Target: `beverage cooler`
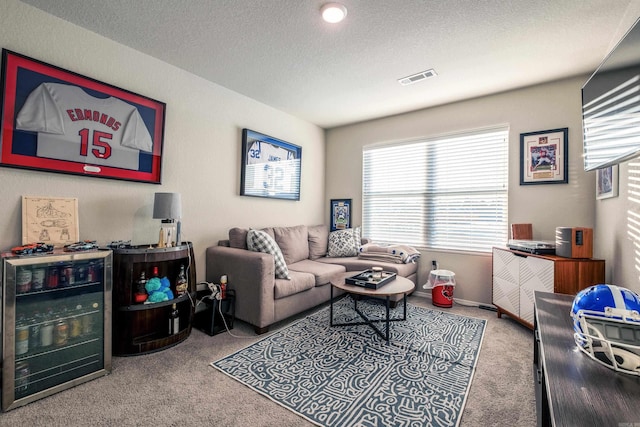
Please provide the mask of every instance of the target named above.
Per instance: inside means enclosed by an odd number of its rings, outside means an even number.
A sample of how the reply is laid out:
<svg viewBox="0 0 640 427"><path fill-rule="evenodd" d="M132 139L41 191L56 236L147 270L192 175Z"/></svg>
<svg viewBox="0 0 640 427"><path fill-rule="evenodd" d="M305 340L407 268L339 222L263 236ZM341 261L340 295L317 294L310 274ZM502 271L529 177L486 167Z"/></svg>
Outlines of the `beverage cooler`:
<svg viewBox="0 0 640 427"><path fill-rule="evenodd" d="M111 318L112 252L108 250L85 252L61 252L24 256L14 256L10 253L2 255L1 274L2 362L2 410L6 411L107 374L111 371Z"/></svg>

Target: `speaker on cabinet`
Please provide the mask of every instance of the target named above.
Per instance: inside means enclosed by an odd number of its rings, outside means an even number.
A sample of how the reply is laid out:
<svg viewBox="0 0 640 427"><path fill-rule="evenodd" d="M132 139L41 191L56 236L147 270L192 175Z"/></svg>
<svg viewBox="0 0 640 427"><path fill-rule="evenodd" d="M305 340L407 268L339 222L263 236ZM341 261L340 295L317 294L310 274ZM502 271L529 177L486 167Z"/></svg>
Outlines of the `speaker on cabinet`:
<svg viewBox="0 0 640 427"><path fill-rule="evenodd" d="M577 227L556 227L556 255L558 256L570 258L592 258L593 254L593 231L591 228Z"/></svg>

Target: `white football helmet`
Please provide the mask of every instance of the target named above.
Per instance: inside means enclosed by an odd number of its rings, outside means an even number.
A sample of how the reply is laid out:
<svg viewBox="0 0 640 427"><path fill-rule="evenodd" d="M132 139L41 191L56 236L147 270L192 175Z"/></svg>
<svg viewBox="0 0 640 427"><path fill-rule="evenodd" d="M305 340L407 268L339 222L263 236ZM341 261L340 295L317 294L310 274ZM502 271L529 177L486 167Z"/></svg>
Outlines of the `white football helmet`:
<svg viewBox="0 0 640 427"><path fill-rule="evenodd" d="M616 371L623 372L628 374L640 376L640 296L628 289L613 285L599 284L587 288L579 292L574 299L571 311L574 325L574 338L580 350L596 361Z"/></svg>

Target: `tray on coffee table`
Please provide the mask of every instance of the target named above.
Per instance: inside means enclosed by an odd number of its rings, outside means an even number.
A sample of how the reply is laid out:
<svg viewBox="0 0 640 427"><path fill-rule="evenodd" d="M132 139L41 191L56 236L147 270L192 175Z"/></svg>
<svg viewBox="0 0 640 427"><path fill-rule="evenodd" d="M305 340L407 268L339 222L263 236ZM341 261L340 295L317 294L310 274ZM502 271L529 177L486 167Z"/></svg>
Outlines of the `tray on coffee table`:
<svg viewBox="0 0 640 427"><path fill-rule="evenodd" d="M370 269L362 272L354 276L346 278L344 283L351 285L359 286L370 289L377 289L386 284L396 279L396 273L386 271L382 271L381 275L381 279L377 280L373 278L373 271Z"/></svg>

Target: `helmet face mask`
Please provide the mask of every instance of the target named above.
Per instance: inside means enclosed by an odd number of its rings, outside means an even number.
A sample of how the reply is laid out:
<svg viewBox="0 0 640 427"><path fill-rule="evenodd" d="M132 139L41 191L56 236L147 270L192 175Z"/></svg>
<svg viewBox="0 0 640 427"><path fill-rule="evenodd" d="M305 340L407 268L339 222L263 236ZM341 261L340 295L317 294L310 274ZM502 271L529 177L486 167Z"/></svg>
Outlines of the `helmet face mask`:
<svg viewBox="0 0 640 427"><path fill-rule="evenodd" d="M640 296L627 289L612 285L595 285L578 293L574 300L571 313L574 323L574 339L580 350L596 361L616 371L628 374L640 376Z"/></svg>

